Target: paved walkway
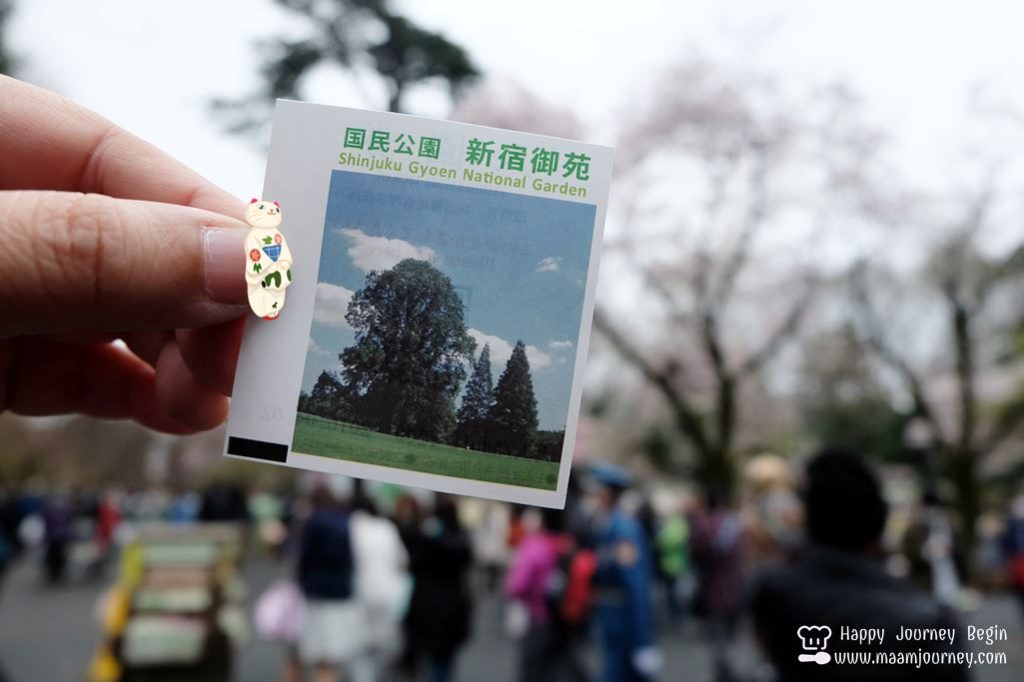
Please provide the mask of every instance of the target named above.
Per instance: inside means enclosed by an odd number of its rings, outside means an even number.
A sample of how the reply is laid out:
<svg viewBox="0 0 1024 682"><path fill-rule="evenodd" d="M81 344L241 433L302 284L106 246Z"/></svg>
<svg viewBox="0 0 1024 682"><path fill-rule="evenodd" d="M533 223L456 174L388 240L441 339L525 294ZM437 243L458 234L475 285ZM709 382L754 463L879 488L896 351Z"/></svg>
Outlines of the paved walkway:
<svg viewBox="0 0 1024 682"><path fill-rule="evenodd" d="M53 590L40 585L36 562L22 561L9 572L0 592L0 663L11 682L79 682L96 644L98 631L94 615L96 599L108 581L72 585ZM458 679L464 682L513 682L515 666L515 647L503 636L500 609L496 600L484 598L477 609L473 639L457 663ZM973 679L977 682L1018 682L1024 678L1024 629L1016 602L1006 597L989 597L966 621L979 625L999 625L1007 628L1011 640L992 646L993 650L1006 651L1009 661L1007 665L975 668ZM693 627L661 638L666 657L665 681L712 682L710 653ZM278 679L284 652L276 645L252 641L239 654L239 680L246 682L274 682ZM246 569L251 592L254 596L278 575L280 569L265 560L250 560ZM746 636L738 645L734 659L746 666L753 665L757 655ZM594 651L589 651L590 664L595 664Z"/></svg>

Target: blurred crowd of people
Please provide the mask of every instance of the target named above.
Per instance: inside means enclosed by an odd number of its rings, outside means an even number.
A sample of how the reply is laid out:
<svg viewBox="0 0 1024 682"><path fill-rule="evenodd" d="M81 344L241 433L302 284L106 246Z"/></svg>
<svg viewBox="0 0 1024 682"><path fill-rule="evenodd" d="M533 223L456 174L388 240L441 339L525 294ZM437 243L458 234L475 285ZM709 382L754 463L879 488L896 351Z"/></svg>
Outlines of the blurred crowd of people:
<svg viewBox="0 0 1024 682"><path fill-rule="evenodd" d="M707 643L720 681L818 679L816 666L798 666L799 625L810 623L855 627L943 627L958 622L964 571L950 516L931 494L894 520L877 476L857 453L830 449L810 459L801 478L783 458L765 455L749 461L735 502L716 489L689 495L650 495L623 468L601 464L576 473L564 510L538 509L438 496L399 495L382 510L360 486L339 492L320 485L312 495L312 509L295 516L294 576L307 612L285 643L290 654L286 680L301 680L305 668L312 668L316 679L424 679L440 681L458 678L458 656L473 634L473 604L501 599L505 634L519 646L515 679L532 682L564 680L643 681L676 676L665 664L665 644L685 631ZM1024 588L1017 575L1024 558L1024 505L1017 504L998 535L1001 568L1018 591ZM956 667L916 672L862 668L843 670L836 679L966 679L966 672ZM765 666L737 666L732 652L744 627L758 643Z"/></svg>
<svg viewBox="0 0 1024 682"><path fill-rule="evenodd" d="M705 641L720 681L816 679L817 667L798 664L798 626L809 623L838 627L945 627L968 605L965 557L949 514L933 491L895 521L876 475L856 453L830 449L810 459L801 478L783 458L761 455L748 463L735 501L716 490L669 494L641 488L623 468L597 463L574 475L564 510L538 509L410 491L320 475L288 491L248 490L227 481L210 485L202 493L149 490L74 495L33 484L0 492L0 571L22 553L35 555L47 585L98 576L138 523L238 522L245 525L251 548L281 563L281 578L258 597L255 607L256 630L266 639L278 641L285 653L284 680L355 680L425 679L434 682L459 679L459 656L474 633L474 604L501 602L504 634L518 646L517 680L630 682L676 677L665 665L664 641L676 641L680 631ZM1017 499L989 543L1005 585L1017 591L1024 607L1024 499ZM967 674L954 666L914 673L902 668L851 667L833 670L836 679L965 679ZM757 640L767 665L742 670L730 653L744 628Z"/></svg>
<svg viewBox="0 0 1024 682"><path fill-rule="evenodd" d="M40 565L45 583L56 586L69 580L100 578L120 547L138 524L156 521L182 523L226 521L248 523L264 495L248 495L242 486L227 482L211 484L202 494L187 490L175 494L157 487L128 491L113 488L101 491L71 491L60 486L49 488L41 481L33 480L19 488L0 488L0 571L29 549L40 548Z"/></svg>

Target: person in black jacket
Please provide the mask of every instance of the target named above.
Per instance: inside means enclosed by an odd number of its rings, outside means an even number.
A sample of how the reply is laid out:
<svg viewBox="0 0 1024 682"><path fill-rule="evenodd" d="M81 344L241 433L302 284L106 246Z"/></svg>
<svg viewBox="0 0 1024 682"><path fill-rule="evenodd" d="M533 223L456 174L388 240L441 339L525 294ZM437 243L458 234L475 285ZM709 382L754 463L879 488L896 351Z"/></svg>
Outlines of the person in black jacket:
<svg viewBox="0 0 1024 682"><path fill-rule="evenodd" d="M915 682L958 682L969 679L966 666L947 664L845 664L836 657L850 651L898 655L957 654L964 636L951 613L926 594L915 589L909 582L890 577L883 569L880 542L888 511L875 476L855 453L841 449L829 449L815 456L808 465L805 498L808 545L793 565L771 569L760 576L753 589L751 607L756 633L782 682L816 681L826 679L832 682ZM914 632L947 632L954 627L954 641L910 641L897 639L904 627ZM854 642L848 634L870 630L885 633L882 643ZM800 630L804 628L827 628L831 636L826 640L807 637L827 630Z"/></svg>
<svg viewBox="0 0 1024 682"><path fill-rule="evenodd" d="M306 609L303 628L298 645L298 656L302 664L313 666L315 682L331 682L337 679L337 667L348 663L362 650L361 629L361 611L353 595L354 562L348 512L334 497L328 488L320 485L312 495L313 510L303 527L297 571L297 581L306 599Z"/></svg>
<svg viewBox="0 0 1024 682"><path fill-rule="evenodd" d="M411 571L415 583L407 616L406 633L409 638L407 659L404 663L407 669L415 667L415 660L421 653L426 655L429 667L428 679L432 682L446 682L452 679L454 662L457 652L469 638L472 607L467 577L472 564L471 541L459 522L455 502L448 496L438 495L435 515L424 522L422 532L415 537L407 536Z"/></svg>

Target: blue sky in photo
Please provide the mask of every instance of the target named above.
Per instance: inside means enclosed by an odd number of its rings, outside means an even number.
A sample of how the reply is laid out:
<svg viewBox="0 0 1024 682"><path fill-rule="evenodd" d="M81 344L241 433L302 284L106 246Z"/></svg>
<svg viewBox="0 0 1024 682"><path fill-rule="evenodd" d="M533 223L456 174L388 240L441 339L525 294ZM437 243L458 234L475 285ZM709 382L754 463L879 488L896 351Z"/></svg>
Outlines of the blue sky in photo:
<svg viewBox="0 0 1024 682"><path fill-rule="evenodd" d="M517 339L527 344L542 429L563 429L566 421L595 215L594 205L415 180L336 170L332 172L314 316L302 385L309 392L323 369L340 370L337 354L354 342L354 332L343 319L351 293L363 287L368 271L389 268L408 256L429 261L450 277L466 306L466 326L478 341L477 352L489 341L495 385Z"/></svg>

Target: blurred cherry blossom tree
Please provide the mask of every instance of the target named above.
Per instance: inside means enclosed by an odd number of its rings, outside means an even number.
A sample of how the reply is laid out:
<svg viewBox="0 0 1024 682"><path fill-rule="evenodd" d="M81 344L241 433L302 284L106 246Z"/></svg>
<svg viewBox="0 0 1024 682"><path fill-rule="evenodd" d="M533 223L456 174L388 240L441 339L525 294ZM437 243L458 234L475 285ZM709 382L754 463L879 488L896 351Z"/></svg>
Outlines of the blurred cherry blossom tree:
<svg viewBox="0 0 1024 682"><path fill-rule="evenodd" d="M1012 452L1018 451L1024 424L1024 366L1012 348L1015 324L1019 319L1019 302L1024 294L1024 238L1004 234L1017 229L1020 219L1019 190L1004 188L995 177L988 173L970 189L946 191L922 202L913 224L922 258L902 269L884 252L859 261L851 272L852 316L861 339L891 374L903 393L907 412L921 431L916 445L927 453L923 472L925 484L949 492L963 522L962 530L967 547L973 544L976 523L985 505L984 480L1012 463Z"/></svg>
<svg viewBox="0 0 1024 682"><path fill-rule="evenodd" d="M667 405L673 427L686 447L674 455L701 485L729 493L734 487L740 449L755 393L765 401L766 374L798 336L814 308L824 278L848 266L849 230L881 201L865 176L883 139L860 121L856 98L845 88L837 86L793 93L767 74L694 57L665 71L648 90L652 94L633 105L617 145L614 214L610 220L595 325L603 338Z"/></svg>

